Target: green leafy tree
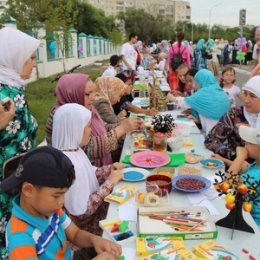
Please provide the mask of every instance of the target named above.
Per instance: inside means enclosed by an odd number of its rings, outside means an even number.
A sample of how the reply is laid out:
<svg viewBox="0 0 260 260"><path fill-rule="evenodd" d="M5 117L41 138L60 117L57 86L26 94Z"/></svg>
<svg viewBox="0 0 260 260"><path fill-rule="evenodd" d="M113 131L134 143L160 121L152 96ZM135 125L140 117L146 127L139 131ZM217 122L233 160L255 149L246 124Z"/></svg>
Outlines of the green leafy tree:
<svg viewBox="0 0 260 260"><path fill-rule="evenodd" d="M87 3L84 3L78 2L74 5L76 5L76 9L78 10L77 21L75 27L79 32L83 32L87 34L95 35L99 35L105 37L109 37L114 29L116 29L115 20L116 19L112 16L105 16L104 12Z"/></svg>
<svg viewBox="0 0 260 260"><path fill-rule="evenodd" d="M31 34L34 27L40 22L42 23L46 30L54 35L54 38L60 46L62 54L63 63L64 71L66 70L64 62L69 34L68 32L70 28L74 26L78 12L75 8L75 0L36 0L38 1L30 0L8 0L9 9L7 11L7 15L14 17L17 21L17 27L21 30L27 32ZM62 35L61 33L56 33L58 29L63 31Z"/></svg>
<svg viewBox="0 0 260 260"><path fill-rule="evenodd" d="M165 20L160 16L156 18L150 14L141 9L139 10L132 9L128 9L125 13L119 13L118 18L125 21L125 28L128 34L132 32L137 33L140 39L148 43L157 42L163 39L167 39L168 40L173 39L175 32L175 27L171 26L169 21Z"/></svg>

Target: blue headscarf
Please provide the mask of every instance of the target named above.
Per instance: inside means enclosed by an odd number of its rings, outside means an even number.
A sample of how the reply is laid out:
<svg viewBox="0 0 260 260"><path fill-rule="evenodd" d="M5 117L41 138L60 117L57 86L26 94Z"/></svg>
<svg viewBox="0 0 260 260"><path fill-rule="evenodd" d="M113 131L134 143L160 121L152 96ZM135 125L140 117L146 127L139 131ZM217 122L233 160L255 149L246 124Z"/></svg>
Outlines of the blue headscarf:
<svg viewBox="0 0 260 260"><path fill-rule="evenodd" d="M204 39L200 39L197 44L196 47L197 50L201 50L201 49L205 48L205 40Z"/></svg>
<svg viewBox="0 0 260 260"><path fill-rule="evenodd" d="M229 99L227 95L217 82L214 76L210 71L205 69L201 69L195 76L194 80L200 84L200 89L191 96L184 99L190 107L195 110L199 113L208 118L212 119L217 120L226 113L229 109L231 104Z"/></svg>

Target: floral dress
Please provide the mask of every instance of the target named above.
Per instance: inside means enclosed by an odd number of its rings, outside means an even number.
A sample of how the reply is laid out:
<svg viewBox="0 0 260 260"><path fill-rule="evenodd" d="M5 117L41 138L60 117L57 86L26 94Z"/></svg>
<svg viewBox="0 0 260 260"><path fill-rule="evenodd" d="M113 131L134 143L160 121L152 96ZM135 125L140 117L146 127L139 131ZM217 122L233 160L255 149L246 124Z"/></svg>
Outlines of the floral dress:
<svg viewBox="0 0 260 260"><path fill-rule="evenodd" d="M6 160L27 151L36 146L36 133L38 125L34 117L30 114L26 99L25 98L25 92L24 88L11 88L6 85L0 84L0 89L1 99L8 97L12 99L15 105L15 116L4 129L0 130L0 182L3 178L3 165ZM5 241L5 227L10 217L11 213L11 197L4 193L0 191L0 259L8 259L7 256Z"/></svg>
<svg viewBox="0 0 260 260"><path fill-rule="evenodd" d="M239 107L233 107L227 112L211 130L206 137L204 143L206 148L218 154L227 159L234 160L236 156L236 146L244 146L244 141L240 138L237 125L243 123L247 123L243 113L243 109Z"/></svg>

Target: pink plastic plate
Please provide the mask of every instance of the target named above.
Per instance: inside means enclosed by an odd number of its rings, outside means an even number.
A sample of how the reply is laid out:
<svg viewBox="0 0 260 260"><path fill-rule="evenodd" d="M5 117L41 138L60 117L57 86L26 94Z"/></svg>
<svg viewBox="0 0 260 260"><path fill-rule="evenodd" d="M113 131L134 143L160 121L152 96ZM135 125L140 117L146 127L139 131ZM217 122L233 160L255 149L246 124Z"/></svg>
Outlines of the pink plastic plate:
<svg viewBox="0 0 260 260"><path fill-rule="evenodd" d="M136 166L146 168L153 168L163 166L169 163L170 162L170 158L168 154L159 152L151 151L141 151L143 152L138 152L131 155L130 160L131 163Z"/></svg>

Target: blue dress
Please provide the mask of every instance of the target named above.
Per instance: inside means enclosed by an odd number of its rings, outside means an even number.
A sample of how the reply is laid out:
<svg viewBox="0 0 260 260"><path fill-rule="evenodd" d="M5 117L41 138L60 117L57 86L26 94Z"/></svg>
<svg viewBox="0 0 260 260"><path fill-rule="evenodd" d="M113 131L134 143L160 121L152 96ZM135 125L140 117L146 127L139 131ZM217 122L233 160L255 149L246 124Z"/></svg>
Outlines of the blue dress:
<svg viewBox="0 0 260 260"><path fill-rule="evenodd" d="M253 183L257 181L260 181L260 165L256 165L255 163L253 164L252 164L248 167L246 172L241 175L241 176L245 178L248 176L249 176L249 182L251 182ZM257 203L257 205L253 205L253 210L252 208L251 214L255 221L258 226L260 226L260 203ZM260 193L260 190L257 191ZM260 187L257 188L260 189ZM260 199L259 197L258 200Z"/></svg>

